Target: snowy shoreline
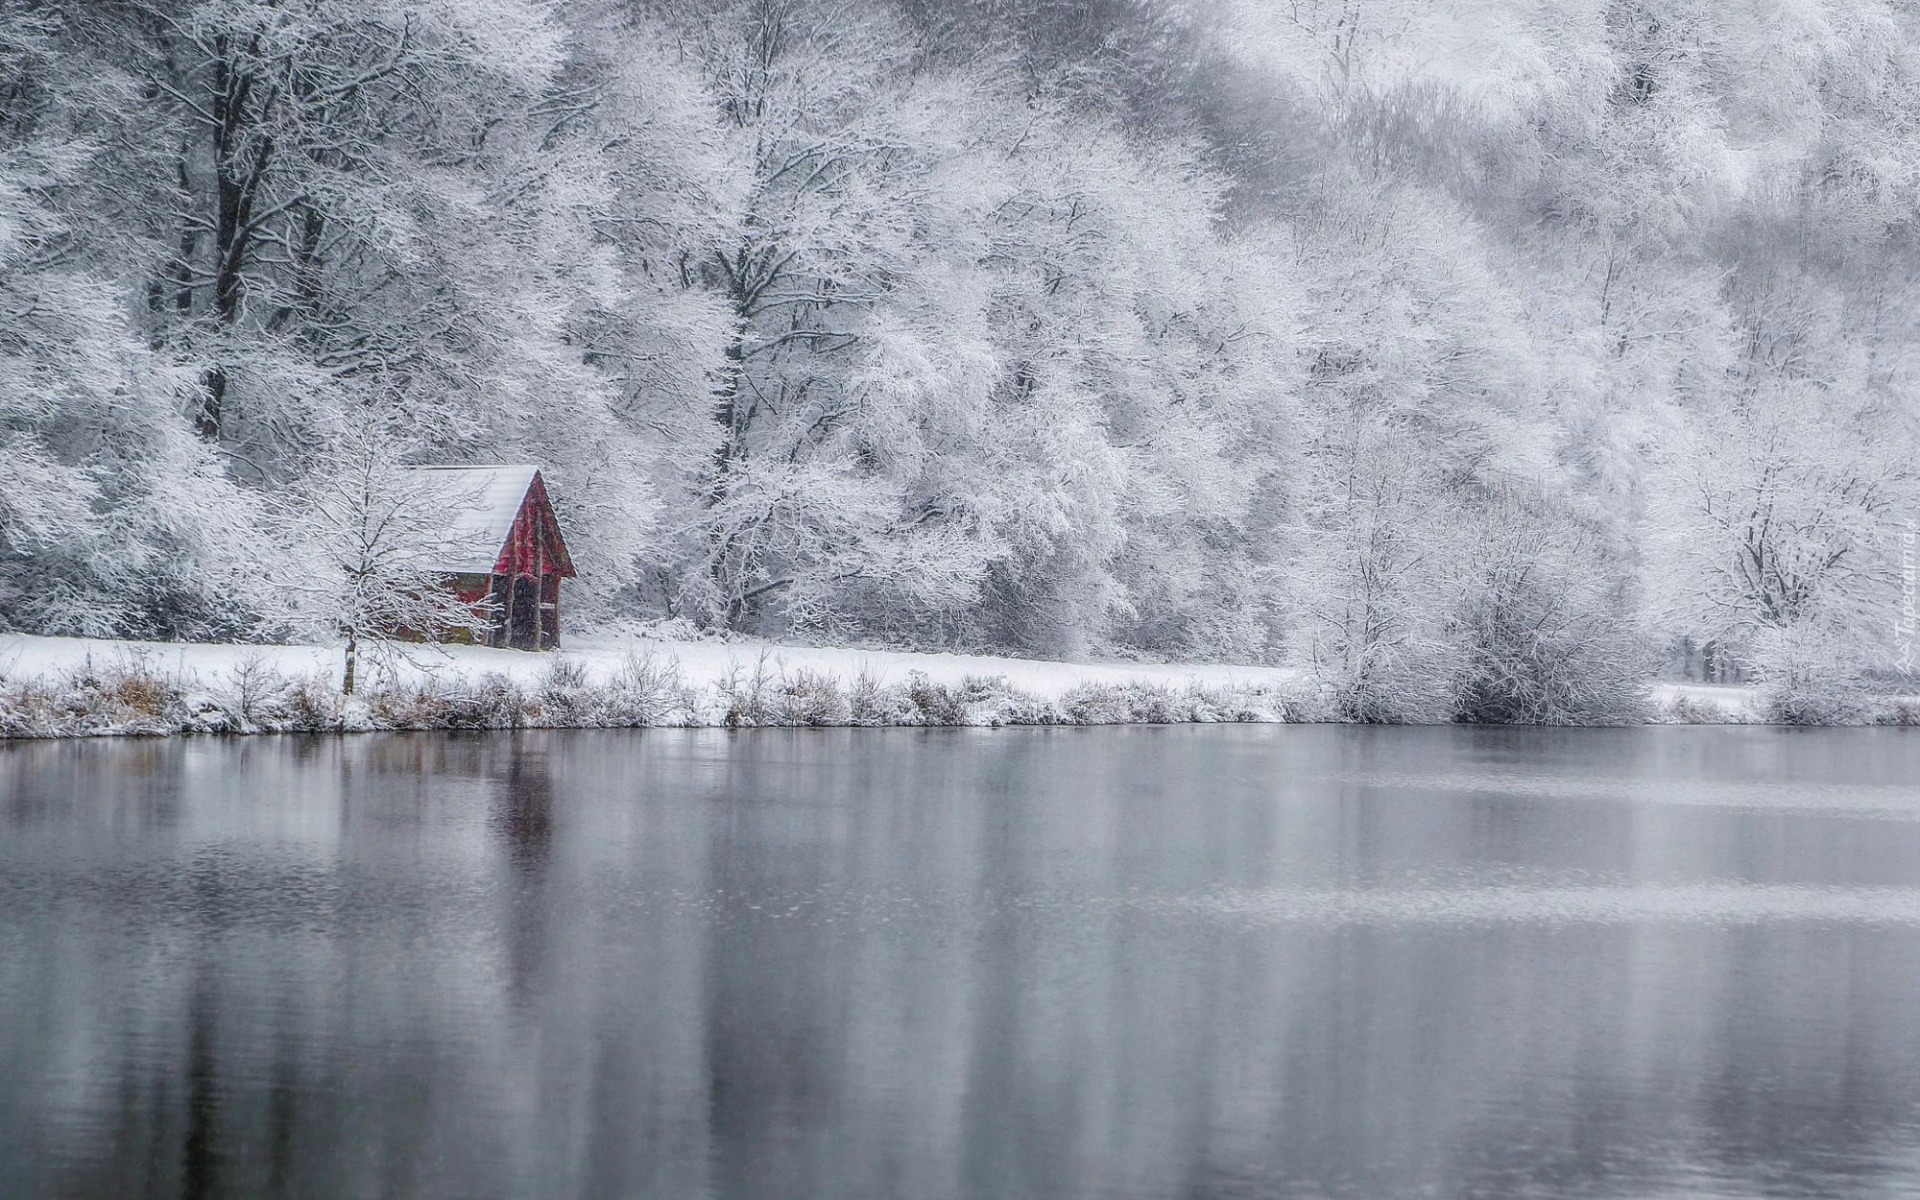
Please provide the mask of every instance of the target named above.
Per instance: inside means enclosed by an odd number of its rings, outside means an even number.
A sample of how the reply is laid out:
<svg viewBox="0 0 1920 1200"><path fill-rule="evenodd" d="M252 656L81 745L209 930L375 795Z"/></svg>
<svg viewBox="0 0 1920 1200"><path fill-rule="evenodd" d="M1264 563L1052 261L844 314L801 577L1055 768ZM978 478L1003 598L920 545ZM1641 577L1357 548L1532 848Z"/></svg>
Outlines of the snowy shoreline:
<svg viewBox="0 0 1920 1200"><path fill-rule="evenodd" d="M1286 668L1221 664L1071 663L983 656L624 637L585 638L557 653L534 654L467 646L411 646L389 660L358 696L340 696L338 647L145 642L0 634L0 738L27 738L226 733L589 727L867 726L967 726L1241 722L1298 723L1326 720L1308 680ZM1764 713L1753 688L1664 683L1654 686L1650 723L1760 723Z"/></svg>
<svg viewBox="0 0 1920 1200"><path fill-rule="evenodd" d="M885 726L1307 721L1306 690L1296 673L1272 667L1217 665L1076 664L981 656L808 647L749 642L667 641L640 637L582 638L559 652L539 654L465 646L406 646L391 654L357 696L339 695L339 647L145 642L0 634L0 737L35 737L547 727Z"/></svg>

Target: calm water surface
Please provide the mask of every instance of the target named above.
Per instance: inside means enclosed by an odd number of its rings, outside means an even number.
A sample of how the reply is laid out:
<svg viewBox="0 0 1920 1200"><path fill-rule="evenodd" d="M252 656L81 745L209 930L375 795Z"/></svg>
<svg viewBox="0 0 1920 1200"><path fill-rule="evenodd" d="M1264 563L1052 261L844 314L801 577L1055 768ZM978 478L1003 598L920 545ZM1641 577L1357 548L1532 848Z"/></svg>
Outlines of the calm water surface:
<svg viewBox="0 0 1920 1200"><path fill-rule="evenodd" d="M1572 732L1244 727L1017 731L716 731L0 744L0 1197L441 1197L884 1198L1901 1197L1920 1196L1920 735L1894 730L1668 729Z"/></svg>

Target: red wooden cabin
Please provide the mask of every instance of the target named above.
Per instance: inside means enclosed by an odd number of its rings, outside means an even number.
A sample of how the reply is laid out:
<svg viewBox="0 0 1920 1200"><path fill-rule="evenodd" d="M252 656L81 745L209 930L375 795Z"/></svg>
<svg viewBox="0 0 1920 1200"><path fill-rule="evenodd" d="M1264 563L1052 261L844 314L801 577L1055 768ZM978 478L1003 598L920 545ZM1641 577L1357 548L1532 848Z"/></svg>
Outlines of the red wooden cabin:
<svg viewBox="0 0 1920 1200"><path fill-rule="evenodd" d="M526 650L545 650L559 647L561 631L560 583L576 575L539 469L531 465L494 465L488 466L411 468L447 521L443 547L434 554L433 566L446 572L449 584L462 599L477 606L491 598L491 619L479 641L492 646Z"/></svg>

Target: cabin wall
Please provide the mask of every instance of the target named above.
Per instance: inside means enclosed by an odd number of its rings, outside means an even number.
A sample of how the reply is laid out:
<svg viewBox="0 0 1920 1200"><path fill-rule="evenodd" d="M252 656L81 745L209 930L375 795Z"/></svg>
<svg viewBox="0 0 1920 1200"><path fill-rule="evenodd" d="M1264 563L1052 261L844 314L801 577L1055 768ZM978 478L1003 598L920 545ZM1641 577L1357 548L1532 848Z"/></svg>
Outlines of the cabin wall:
<svg viewBox="0 0 1920 1200"><path fill-rule="evenodd" d="M485 627L480 633L464 630L448 632L442 641L532 650L556 649L561 642L560 584L574 573L541 481L537 474L513 519L491 573L450 573L442 577L443 585L480 617ZM419 641L428 640L420 633L402 630L396 635Z"/></svg>
<svg viewBox="0 0 1920 1200"><path fill-rule="evenodd" d="M560 580L571 572L571 565L552 516L542 482L536 477L511 527L495 567L495 580L510 581L523 578L533 581L531 595L508 582L494 585L503 602L494 644L526 649L554 649L560 644ZM524 605L532 605L532 612L521 612Z"/></svg>

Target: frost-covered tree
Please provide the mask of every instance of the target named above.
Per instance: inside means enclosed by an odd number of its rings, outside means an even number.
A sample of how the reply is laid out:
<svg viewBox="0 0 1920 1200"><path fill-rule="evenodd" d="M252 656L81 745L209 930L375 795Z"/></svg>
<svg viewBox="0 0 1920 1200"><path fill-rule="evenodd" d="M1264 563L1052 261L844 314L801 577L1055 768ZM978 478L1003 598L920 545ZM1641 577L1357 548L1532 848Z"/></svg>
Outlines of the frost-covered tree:
<svg viewBox="0 0 1920 1200"><path fill-rule="evenodd" d="M1310 285L1302 463L1290 569L1295 620L1291 656L1319 680L1340 712L1362 720L1446 719L1460 647L1445 635L1448 604L1444 581L1464 546L1462 496L1491 472L1531 473L1549 451L1541 439L1544 414L1534 407L1534 370L1516 300L1454 224L1444 203L1416 190L1393 189L1371 195L1369 175L1344 172L1329 179L1324 210L1301 228L1300 266Z"/></svg>
<svg viewBox="0 0 1920 1200"><path fill-rule="evenodd" d="M672 565L674 529L687 518L691 481L705 465L712 389L732 327L726 304L702 279L702 267L734 224L742 182L696 60L676 46L673 31L622 3L599 0L569 6L566 61L535 106L512 130L502 128L496 225L472 255L473 304L504 310L499 340L489 358L511 370L503 396L469 384L480 403L468 428L436 443L442 458L493 461L510 457L543 463L560 518L578 555L593 566L573 592L576 618L598 620L660 597L659 573ZM486 295L511 287L507 303Z"/></svg>
<svg viewBox="0 0 1920 1200"><path fill-rule="evenodd" d="M1870 665L1884 642L1884 617L1895 595L1899 559L1888 548L1896 543L1902 499L1913 494L1901 451L1912 444L1902 413L1872 408L1843 413L1798 389L1769 390L1697 415L1665 467L1651 517L1654 570L1669 624L1767 673L1769 648L1791 631L1810 637L1818 629L1823 646L1861 666Z"/></svg>
<svg viewBox="0 0 1920 1200"><path fill-rule="evenodd" d="M1283 418L1294 368L1292 326L1299 289L1275 255L1222 243L1214 226L1219 182L1187 155L1144 155L1116 130L1063 119L1022 129L1014 156L1018 188L994 211L989 249L993 288L990 315L999 367L990 402L1010 458L995 485L1010 500L998 525L1009 552L992 566L984 615L993 640L1054 653L1118 637L1161 651L1250 652L1265 639L1245 610L1264 587L1245 532L1250 495L1284 458ZM1207 547L1204 567L1194 562L1196 547Z"/></svg>
<svg viewBox="0 0 1920 1200"><path fill-rule="evenodd" d="M1898 523L1915 496L1911 457L1914 444L1911 371L1899 357L1861 337L1887 333L1879 291L1856 286L1854 299L1756 233L1749 235L1753 254L1726 283L1734 350L1719 386L1692 397L1676 418L1677 434L1658 463L1647 532L1652 594L1665 627L1709 646L1714 655L1786 684L1805 677L1812 657L1845 676L1872 666L1885 655L1887 621L1882 619L1896 592Z"/></svg>
<svg viewBox="0 0 1920 1200"><path fill-rule="evenodd" d="M682 528L682 564L666 598L675 608L733 627L830 629L1062 651L1116 638L1161 651L1254 652L1266 624L1241 528L1252 480L1263 478L1291 363L1289 283L1259 247L1225 247L1215 226L1219 185L1183 150L1153 151L1071 103L1033 92L1018 65L991 54L928 61L883 9L780 2L701 13L691 25L750 180L734 237L705 261L705 279L728 300L739 334L725 349L710 457L694 494L702 515Z"/></svg>
<svg viewBox="0 0 1920 1200"><path fill-rule="evenodd" d="M57 7L63 57L112 63L126 100L122 136L100 160L118 230L145 278L120 298L158 361L185 374L193 426L232 480L274 492L325 466L336 433L369 404L403 418L441 458L532 459L548 463L564 518L597 565L582 593L583 614L603 613L636 579L656 528L660 463L675 450L662 398L696 408L725 323L684 276L726 175L709 150L713 123L695 73L675 61L658 29L614 4L547 5L501 0L456 5L325 0L287 4L113 0Z"/></svg>
<svg viewBox="0 0 1920 1200"><path fill-rule="evenodd" d="M1326 426L1308 448L1312 474L1303 488L1288 573L1291 593L1290 658L1315 681L1328 705L1340 716L1361 721L1442 721L1449 715L1447 685L1458 666L1444 632L1445 607L1441 585L1449 528L1438 490L1408 469L1414 447L1404 431L1357 404Z"/></svg>
<svg viewBox="0 0 1920 1200"><path fill-rule="evenodd" d="M368 652L383 660L405 643L440 640L453 633L480 634L486 626L485 606L465 603L446 584L446 563L459 561L469 549L458 541L458 509L478 503L479 498L451 495L430 473L405 469L402 432L368 421L345 432L325 467L312 473L276 504L272 522L287 550L274 574L284 603L275 617L302 632L342 642L342 694L354 695Z"/></svg>
<svg viewBox="0 0 1920 1200"><path fill-rule="evenodd" d="M67 15L58 9L33 7L0 13L0 352L0 626L49 632L184 637L231 637L248 627L261 557L251 531L254 506L225 476L215 455L194 439L185 414L197 397L196 379L141 341L129 317L136 282L126 260L140 245L118 221L113 132L121 123L136 123L137 94L117 65L69 47Z"/></svg>
<svg viewBox="0 0 1920 1200"><path fill-rule="evenodd" d="M109 0L72 9L73 39L118 62L150 100L132 131L146 150L130 183L148 234L161 251L144 296L154 343L200 368L202 388L195 423L201 435L265 477L285 473L280 459L298 455L359 378L387 374L439 402L420 408L443 427L474 399L458 390L491 364L475 352L512 325L515 291L472 276L507 264L490 246L505 218L495 134L533 108L560 63L563 33L543 11L515 0L456 5L323 0L294 4L232 4L195 0Z"/></svg>
<svg viewBox="0 0 1920 1200"><path fill-rule="evenodd" d="M961 97L952 81L914 79L903 69L910 47L883 8L756 0L701 18L693 31L745 187L732 230L693 265L726 302L734 326L719 366L707 462L695 477L695 512L682 528L683 565L669 585L671 604L703 619L740 628L777 612L773 625L817 622L854 589L936 607L966 598L979 556L967 515L947 497L917 491L915 443L927 427L928 387L963 390L967 379L937 380L940 363L911 359L929 349L964 370L966 346L936 346L925 323L947 316L954 297L930 279L930 239L959 232L945 214L938 170L957 132L941 120Z"/></svg>
<svg viewBox="0 0 1920 1200"><path fill-rule="evenodd" d="M1632 580L1619 561L1621 551L1598 522L1570 511L1566 501L1534 486L1503 480L1475 491L1464 525L1465 538L1448 587L1454 601L1446 636L1457 648L1458 675L1450 684L1455 720L1507 724L1628 724L1642 717L1651 661L1639 623Z"/></svg>

